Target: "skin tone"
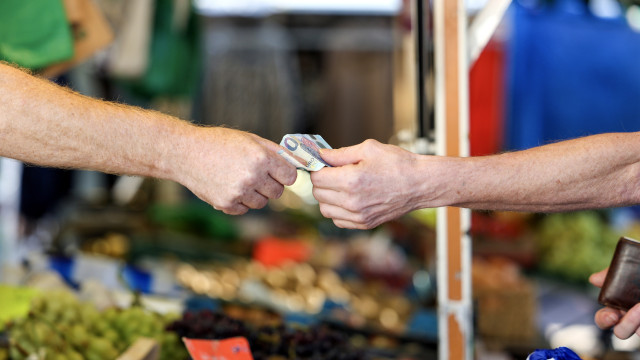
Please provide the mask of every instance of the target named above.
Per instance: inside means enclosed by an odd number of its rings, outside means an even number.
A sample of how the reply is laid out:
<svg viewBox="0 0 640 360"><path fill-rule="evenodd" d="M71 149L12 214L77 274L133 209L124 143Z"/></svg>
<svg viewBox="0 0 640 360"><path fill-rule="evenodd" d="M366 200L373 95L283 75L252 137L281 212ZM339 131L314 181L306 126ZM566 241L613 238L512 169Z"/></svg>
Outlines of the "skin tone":
<svg viewBox="0 0 640 360"><path fill-rule="evenodd" d="M628 206L640 203L640 133L611 133L591 136L546 145L526 150L488 156L463 158L417 155L395 146L382 144L374 140L368 140L358 145L339 149L321 151L323 159L333 166L311 174L314 197L318 200L321 213L332 220L339 228L370 229L417 209L450 206L487 210L540 212L553 212ZM640 335L640 303L626 313L610 308L602 308L595 316L595 322L602 329L613 327L617 337L625 339L636 333ZM606 269L591 276L590 282L600 288L606 275Z"/></svg>
<svg viewBox="0 0 640 360"><path fill-rule="evenodd" d="M296 169L277 154L279 145L250 133L219 127L202 127L161 113L85 97L0 62L0 86L3 90L0 96L0 156L17 159L34 165L95 170L109 173L144 176L170 180L183 184L199 197L217 209L233 215L243 214L251 208L261 208L272 198L278 198L282 193L285 185L292 185L296 178Z"/></svg>
<svg viewBox="0 0 640 360"><path fill-rule="evenodd" d="M630 205L640 203L640 133L613 133L592 136L547 145L527 150L490 156L461 158L419 155L411 153L395 146L382 144L374 140L368 140L358 145L339 149L322 151L322 157L333 166L311 174L314 190L313 194L319 202L322 215L332 219L338 227L368 229L417 209L450 206L466 207L473 209L542 212L554 212Z"/></svg>
<svg viewBox="0 0 640 360"><path fill-rule="evenodd" d="M634 334L640 335L640 302L627 312L607 307L601 309L597 311L594 318L597 326L602 329L606 329L613 328L613 331L616 336L621 339L627 339ZM603 286L608 269L607 269L591 275L589 279L590 283L600 288Z"/></svg>

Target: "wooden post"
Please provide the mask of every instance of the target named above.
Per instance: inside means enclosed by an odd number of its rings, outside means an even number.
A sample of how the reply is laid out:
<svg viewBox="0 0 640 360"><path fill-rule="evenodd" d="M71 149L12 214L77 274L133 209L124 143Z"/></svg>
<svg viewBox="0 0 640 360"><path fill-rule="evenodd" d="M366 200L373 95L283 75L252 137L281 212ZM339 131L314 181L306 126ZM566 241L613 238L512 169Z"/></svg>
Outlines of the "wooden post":
<svg viewBox="0 0 640 360"><path fill-rule="evenodd" d="M434 0L435 107L436 151L437 155L452 156L469 156L468 132L468 61L466 43L466 14L463 0ZM471 245L467 233L470 226L470 212L466 209L449 207L438 209L437 242L438 313L439 337L439 360L471 360L473 356L472 332L471 281L470 271L471 263Z"/></svg>

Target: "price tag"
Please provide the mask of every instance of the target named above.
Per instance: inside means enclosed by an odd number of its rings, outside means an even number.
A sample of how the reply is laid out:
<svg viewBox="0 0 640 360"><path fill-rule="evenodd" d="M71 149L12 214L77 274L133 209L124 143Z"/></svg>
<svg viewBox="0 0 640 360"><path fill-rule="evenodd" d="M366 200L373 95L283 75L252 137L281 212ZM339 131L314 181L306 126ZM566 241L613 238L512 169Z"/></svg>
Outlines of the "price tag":
<svg viewBox="0 0 640 360"><path fill-rule="evenodd" d="M183 340L189 353L194 360L253 360L253 359L247 338L242 337L236 337L222 340L207 340L183 338Z"/></svg>

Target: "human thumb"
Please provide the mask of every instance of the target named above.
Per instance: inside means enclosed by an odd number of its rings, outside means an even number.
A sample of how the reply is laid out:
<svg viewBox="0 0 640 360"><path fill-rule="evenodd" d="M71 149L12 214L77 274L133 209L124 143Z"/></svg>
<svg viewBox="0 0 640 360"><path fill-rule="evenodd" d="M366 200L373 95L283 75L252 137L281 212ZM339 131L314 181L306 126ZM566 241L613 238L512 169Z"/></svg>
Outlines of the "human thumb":
<svg viewBox="0 0 640 360"><path fill-rule="evenodd" d="M608 268L605 269L599 272L592 274L589 278L589 282L593 285L597 287L602 287L604 283L608 270Z"/></svg>
<svg viewBox="0 0 640 360"><path fill-rule="evenodd" d="M333 166L342 166L351 164L355 164L362 160L362 156L355 146L336 149L320 149L320 155L324 161Z"/></svg>

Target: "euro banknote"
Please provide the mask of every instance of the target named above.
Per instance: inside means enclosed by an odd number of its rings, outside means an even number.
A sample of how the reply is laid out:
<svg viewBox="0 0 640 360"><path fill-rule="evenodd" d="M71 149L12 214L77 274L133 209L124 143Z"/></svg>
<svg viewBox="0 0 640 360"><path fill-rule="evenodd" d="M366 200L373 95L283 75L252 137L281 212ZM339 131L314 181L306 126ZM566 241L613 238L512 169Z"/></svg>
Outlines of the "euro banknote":
<svg viewBox="0 0 640 360"><path fill-rule="evenodd" d="M295 166L300 169L308 171L317 171L326 166L331 166L323 160L320 154L320 149L331 149L331 147L320 135L306 134L286 134L283 138L280 144L284 148L277 152Z"/></svg>

